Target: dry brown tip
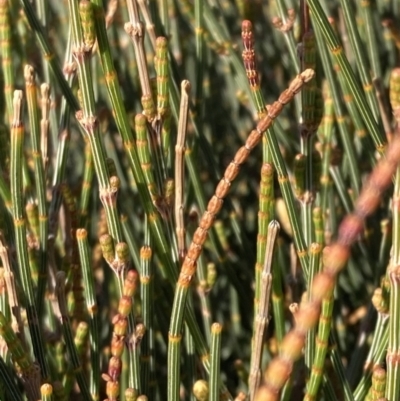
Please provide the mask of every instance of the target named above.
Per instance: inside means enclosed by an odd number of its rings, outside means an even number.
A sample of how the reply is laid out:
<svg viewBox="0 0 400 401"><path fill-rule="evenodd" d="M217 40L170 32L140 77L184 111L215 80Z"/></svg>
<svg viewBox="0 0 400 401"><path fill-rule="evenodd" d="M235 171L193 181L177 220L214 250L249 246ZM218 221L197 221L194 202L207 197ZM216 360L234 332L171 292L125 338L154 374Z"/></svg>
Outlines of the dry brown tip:
<svg viewBox="0 0 400 401"><path fill-rule="evenodd" d="M390 78L393 79L399 79L400 77L400 68L395 68L391 71L391 75Z"/></svg>
<svg viewBox="0 0 400 401"><path fill-rule="evenodd" d="M386 370L381 366L375 366L373 369L373 377L377 380L383 380L386 376Z"/></svg>
<svg viewBox="0 0 400 401"><path fill-rule="evenodd" d="M119 357L113 356L110 359L108 369L108 374L112 381L117 381L121 373L122 367L122 361Z"/></svg>
<svg viewBox="0 0 400 401"><path fill-rule="evenodd" d="M156 41L156 45L157 47L160 46L166 47L168 43L168 41L166 37L159 36L161 37L157 37Z"/></svg>
<svg viewBox="0 0 400 401"><path fill-rule="evenodd" d="M315 71L312 69L305 69L300 75L305 83L309 82L315 75Z"/></svg>
<svg viewBox="0 0 400 401"><path fill-rule="evenodd" d="M121 315L125 317L130 313L132 306L132 298L129 296L123 295L120 299L118 309L118 311Z"/></svg>
<svg viewBox="0 0 400 401"><path fill-rule="evenodd" d="M242 31L244 31L249 32L247 31L252 31L252 25L251 21L247 20L244 20L242 23Z"/></svg>
<svg viewBox="0 0 400 401"><path fill-rule="evenodd" d="M117 399L117 398L119 395L119 390L120 390L119 386L119 382L109 381L107 381L106 388L106 393L110 400L111 399Z"/></svg>
<svg viewBox="0 0 400 401"><path fill-rule="evenodd" d="M78 240L83 240L87 238L87 230L82 228L76 230L76 236Z"/></svg>
<svg viewBox="0 0 400 401"><path fill-rule="evenodd" d="M310 245L309 253L310 252L312 254L319 254L317 253L321 252L322 246L321 244L315 242Z"/></svg>
<svg viewBox="0 0 400 401"><path fill-rule="evenodd" d="M268 176L268 177L272 175L274 171L273 165L270 163L264 163L262 166L261 171L261 175L264 176Z"/></svg>

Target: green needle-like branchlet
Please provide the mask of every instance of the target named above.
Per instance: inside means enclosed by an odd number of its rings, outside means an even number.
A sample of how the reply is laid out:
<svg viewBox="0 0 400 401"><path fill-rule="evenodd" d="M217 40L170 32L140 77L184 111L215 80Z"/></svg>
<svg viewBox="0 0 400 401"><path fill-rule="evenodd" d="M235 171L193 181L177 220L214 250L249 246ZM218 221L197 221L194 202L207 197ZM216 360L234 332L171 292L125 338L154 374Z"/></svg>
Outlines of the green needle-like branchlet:
<svg viewBox="0 0 400 401"><path fill-rule="evenodd" d="M258 309L261 291L261 278L264 260L265 258L266 245L268 236L268 227L269 223L272 219L274 201L273 194L274 196L273 184L274 170L272 164L268 163L264 163L261 169L261 176L259 202L259 211L258 222L259 226L258 230L257 247L257 259L255 269L256 280L255 283L255 313Z"/></svg>
<svg viewBox="0 0 400 401"><path fill-rule="evenodd" d="M41 149L41 133L39 120L37 99L38 95L37 87L35 81L35 72L32 66L26 65L24 72L25 82L29 121L32 150L32 155L34 163L35 175L35 185L37 194L39 226L39 242L40 268L38 285L37 306L39 316L42 316L42 311L44 299L44 295L47 277L47 252L48 230L48 219L46 195L46 180L44 166Z"/></svg>
<svg viewBox="0 0 400 401"><path fill-rule="evenodd" d="M50 384L46 383L40 387L41 399L43 401L52 401L53 397L53 388Z"/></svg>
<svg viewBox="0 0 400 401"><path fill-rule="evenodd" d="M313 176L316 170L313 161L313 146L315 133L321 121L320 93L316 87L315 78L308 82L305 86L301 93L301 101L302 118L300 126L300 143L301 145L300 164L304 170L301 188L301 193L298 197L301 202L301 210L304 235L306 246L310 247L314 239L314 233L312 215L312 211L316 190L314 183ZM316 49L315 36L313 30L308 30L309 19L308 8L302 10L303 25L303 29L306 30L303 35L300 53L302 69L308 68L315 69L316 65Z"/></svg>
<svg viewBox="0 0 400 401"><path fill-rule="evenodd" d="M315 31L317 39L318 48L322 59L324 69L329 85L330 92L332 96L335 113L339 127L339 131L345 152L348 158L350 172L349 172L353 190L355 190L358 195L360 186L360 173L356 161L357 160L353 143L351 142L349 130L345 122L345 116L341 101L340 100L339 89L336 83L331 64L326 44L322 40L322 31L320 31L319 27L316 27ZM325 174L327 159L325 162L325 168L323 171ZM324 179L327 179L324 174ZM328 133L329 137L332 135Z"/></svg>
<svg viewBox="0 0 400 401"><path fill-rule="evenodd" d="M175 148L175 205L174 209L175 213L175 227L178 246L178 255L182 261L186 253L185 233L184 222L184 199L185 177L184 162L186 133L188 120L190 83L189 81L185 80L181 84L181 100L179 118L177 141Z"/></svg>
<svg viewBox="0 0 400 401"><path fill-rule="evenodd" d="M346 27L349 33L349 38L356 60L356 65L359 72L364 91L371 110L376 121L381 125L380 117L378 113L379 109L376 97L374 93L373 86L370 74L368 71L368 66L367 55L360 37L359 30L356 29L355 23L356 19L352 7L348 2L341 0L341 3ZM374 46L371 42L375 42L372 34L369 32L368 39L369 46ZM371 24L367 30L371 31L372 27ZM375 68L374 72L376 72L376 63ZM377 78L378 76L373 77Z"/></svg>
<svg viewBox="0 0 400 401"><path fill-rule="evenodd" d="M157 94L157 117L159 121L158 124L161 124L161 140L160 138L162 153L159 157L161 162L164 158L166 161L171 150L171 131L170 133L171 125L170 89L170 76L168 54L168 40L164 37L158 37L156 41L156 54L154 60L154 64L156 72Z"/></svg>
<svg viewBox="0 0 400 401"><path fill-rule="evenodd" d="M295 326L284 338L280 355L269 364L264 376L265 382L257 393L256 400L277 400L280 390L284 385L292 370L294 362L301 356L306 334L309 329L315 326L318 320L323 299L333 292L336 276L346 265L350 257L350 246L355 243L363 229L363 221L374 212L378 205L383 192L391 183L391 179L400 161L400 139L396 137L388 148L385 155L375 167L365 185L355 205L355 210L352 214L348 214L341 224L338 230L339 235L337 241L325 251L323 263L323 271L314 278L311 290L311 301L304 301L296 315ZM393 354L397 355L397 336L393 330L392 349ZM386 394L388 394L388 388L395 393L398 387L396 381L387 387ZM391 279L395 289L396 283L396 266L393 267ZM347 392L347 387L345 384L345 377L342 376L344 387ZM392 327L396 327L396 322Z"/></svg>
<svg viewBox="0 0 400 401"><path fill-rule="evenodd" d="M369 62L371 66L371 74L373 80L382 78L382 75L379 54L379 47L377 37L376 27L373 15L374 11L370 0L359 1L359 5L361 9L365 23L367 43L367 47L369 59Z"/></svg>
<svg viewBox="0 0 400 401"><path fill-rule="evenodd" d="M307 288L310 289L315 275L319 272L320 266L322 246L317 243L312 243L309 250L310 256L310 267L307 285ZM307 366L310 370L312 375L313 371L312 366L314 362L315 347L318 351L318 346L322 346L319 342L319 338L316 342L316 332L315 328L311 328L307 334L306 342L305 355L305 362ZM325 322L327 319L330 323L331 316L326 314L325 315L321 314L321 321ZM318 369L318 368L314 370L318 373L320 369L322 375L322 368ZM308 291L309 300L310 298L310 291ZM322 362L325 358L325 355L323 355ZM327 333L329 336L329 330L328 328ZM326 343L328 337L326 337ZM325 341L322 338L321 341ZM319 329L322 325L320 324ZM330 325L326 326L329 328Z"/></svg>
<svg viewBox="0 0 400 401"><path fill-rule="evenodd" d="M359 85L349 62L345 56L341 45L327 19L320 4L317 0L307 0L311 13L312 19L318 27L321 32L332 55L337 61L345 77L347 83L354 97L355 102L360 113L373 139L376 149L381 153L383 152L386 146L386 141L384 134L374 118L369 105L367 103L364 95ZM368 87L368 82L365 80L366 89L373 89Z"/></svg>
<svg viewBox="0 0 400 401"><path fill-rule="evenodd" d="M398 318L399 314L400 280L400 245L396 241L400 232L400 212L399 208L400 190L400 167L398 167L396 172L393 199L393 243L390 261L386 272L390 285L390 299L389 308L390 312L389 323L389 341L386 359L387 369L387 384L385 393L385 397L390 400L400 398L400 371L396 362L400 351L400 322ZM399 86L400 79L399 68L392 71L391 77L390 98L391 104L396 121L398 130L400 125L400 95Z"/></svg>
<svg viewBox="0 0 400 401"><path fill-rule="evenodd" d="M116 243L120 243L123 239L122 232L116 204L117 195L120 183L118 177L109 175L103 142L100 136L99 123L95 113L95 108L93 86L90 65L90 56L93 44L92 36L92 32L88 32L82 29L76 0L71 0L69 3L73 29L72 28L73 38L72 53L77 64L79 83L82 95L82 109L77 114L77 119L81 126L91 147L96 174L99 182L99 195L106 212L108 228L112 237ZM121 274L121 271L116 271L117 275ZM84 13L86 17L89 15Z"/></svg>
<svg viewBox="0 0 400 401"><path fill-rule="evenodd" d="M209 389L209 401L216 401L220 400L219 392L221 379L220 376L221 352L221 339L222 325L218 323L214 323L211 328L211 341L210 352L211 356L210 361Z"/></svg>
<svg viewBox="0 0 400 401"><path fill-rule="evenodd" d="M289 181L285 164L272 125L266 131L265 136L269 152L267 156L267 150L263 148L263 154L264 162L273 162L277 172L279 182L289 215L290 222L294 235L296 246L303 269L307 272L307 259L306 246L300 229L292 191ZM266 108L260 88L258 74L256 68L254 42L251 21L244 21L242 25L242 38L244 49L242 56L254 103L256 107L259 119L263 118L267 113L268 108ZM256 301L257 303L258 288L260 284L259 275L256 275ZM263 260L263 252L264 247L261 244L261 249L257 256L258 259ZM260 224L260 229L261 239L266 232Z"/></svg>
<svg viewBox="0 0 400 401"><path fill-rule="evenodd" d="M89 141L85 141L85 167L83 175L81 194L79 205L79 209L80 225L82 228L87 223L88 213L88 207L91 194L94 172L93 157L90 146Z"/></svg>
<svg viewBox="0 0 400 401"><path fill-rule="evenodd" d="M70 107L73 111L77 111L79 108L76 98L74 97L70 88L67 82L64 77L57 59L50 45L46 34L44 29L38 19L31 3L27 0L22 0L23 5L25 13L30 25L35 33L38 41L42 50L45 59L49 64L52 71Z"/></svg>
<svg viewBox="0 0 400 401"><path fill-rule="evenodd" d="M158 37L156 41L156 54L154 62L157 75L157 113L160 118L164 118L169 108L169 75L168 52L168 40L164 37Z"/></svg>
<svg viewBox="0 0 400 401"><path fill-rule="evenodd" d="M13 215L19 273L22 280L22 287L25 295L27 316L28 322L34 354L39 363L42 377L47 380L49 373L47 361L45 357L44 343L42 337L37 310L36 302L33 291L33 286L29 263L27 238L24 208L22 178L22 153L24 138L24 127L22 119L22 109L23 96L21 91L15 91L14 96L14 111L11 128L11 162L10 174L12 178L11 183L11 192L13 208Z"/></svg>
<svg viewBox="0 0 400 401"><path fill-rule="evenodd" d="M279 17L273 19L274 25L283 33L286 44L288 48L291 60L291 73L297 73L300 68L299 58L298 57L296 47L296 43L293 30L294 21L296 17L294 8L287 9L286 3L282 0L276 0L276 7L278 11Z"/></svg>
<svg viewBox="0 0 400 401"><path fill-rule="evenodd" d="M2 0L0 3L0 49L2 68L4 79L4 93L7 109L8 121L11 121L13 114L13 103L14 81L15 78L12 65L11 48L12 50L11 35L11 26L9 4L8 0Z"/></svg>
<svg viewBox="0 0 400 401"><path fill-rule="evenodd" d="M313 347L314 345L310 343L315 341L315 356L312 352L310 356L314 358L310 360L310 372L311 372L309 380L307 384L307 389L304 400L311 401L315 400L317 397L324 373L324 369L325 359L328 349L329 333L330 335L333 306L333 297L331 294L323 299L317 337L315 337L315 330L311 329L307 336L307 347ZM317 261L318 263L321 251L321 248L317 243L313 248L314 253L316 254ZM313 278L318 271L314 271Z"/></svg>
<svg viewBox="0 0 400 401"><path fill-rule="evenodd" d="M140 253L141 263L140 276L141 294L143 313L143 323L146 328L146 333L141 344L141 367L143 392L151 398L155 393L154 385L155 375L154 368L155 348L153 307L151 301L154 295L154 281L152 265L152 248L148 245L146 245L141 248Z"/></svg>
<svg viewBox="0 0 400 401"><path fill-rule="evenodd" d="M386 372L384 368L380 366L376 366L373 371L372 376L372 384L367 396L365 399L367 401L378 401L384 398L385 394L386 380Z"/></svg>
<svg viewBox="0 0 400 401"><path fill-rule="evenodd" d="M168 365L169 376L175 379L169 382L168 391L168 400L173 401L179 398L179 362L181 335L183 320L183 314L188 294L188 288L196 270L196 263L199 257L209 229L210 229L217 214L221 208L223 200L226 196L232 182L239 172L240 167L247 158L253 148L260 142L263 132L267 130L272 124L274 120L282 110L284 105L290 101L301 88L304 83L309 81L314 75L313 70L307 70L301 74L291 83L289 87L269 109L267 114L258 124L256 129L252 131L244 146L238 151L226 171L207 207L207 211L202 216L198 229L196 230L181 269L175 293L169 332ZM302 248L298 247L298 252L304 252Z"/></svg>
<svg viewBox="0 0 400 401"><path fill-rule="evenodd" d="M94 400L99 399L100 371L99 373L100 361L99 336L99 326L98 307L95 295L95 289L91 263L90 262L90 253L86 230L80 228L76 233L80 258L82 269L85 293L85 298L87 309L89 316L90 350L90 358L91 362L90 375L90 392Z"/></svg>
<svg viewBox="0 0 400 401"><path fill-rule="evenodd" d="M110 49L105 30L104 15L101 4L97 0L93 2L95 6L96 30L99 49L103 70L106 80L112 106L118 128L121 134L130 165L132 169L142 202L145 211L148 216L148 220L159 256L162 260L166 269L169 280L173 283L177 277L176 266L169 252L169 247L165 236L164 235L160 219L146 186L137 153L137 149L134 143L132 134L130 130L128 120L125 109L122 107L123 101L115 70L110 55ZM193 313L188 313L187 317L190 330L194 333L194 337L197 351L203 356L207 354L207 350L204 341L199 333L199 329L194 319ZM109 383L111 392L114 385Z"/></svg>
<svg viewBox="0 0 400 401"><path fill-rule="evenodd" d="M209 400L288 401L292 399L363 401L397 397L399 380L396 366L399 350L397 291L400 228L399 115L397 68L389 84L390 70L398 65L400 7L397 1L301 0L299 4L283 0L269 2L180 0L70 0L63 2L0 1L0 311L5 318L0 331L0 400L74 399L118 401ZM12 87L25 85L29 108L18 119L29 124L27 140L22 140L13 121ZM273 256L266 250L268 224L276 217L283 229L275 243ZM290 77L307 68L317 71L315 79L304 73L273 103ZM211 338L221 340L217 350L210 353ZM217 337L210 332L214 321L221 323ZM26 381L27 361L36 368ZM272 273L262 274L266 255ZM244 140L256 118L258 127ZM43 217L47 205L48 229ZM348 261L348 271L338 274ZM190 80L193 96L187 96ZM302 86L302 94L292 99Z"/></svg>
<svg viewBox="0 0 400 401"><path fill-rule="evenodd" d="M141 166L146 182L153 204L157 207L161 207L161 203L162 201L155 181L149 147L147 132L147 120L145 114L137 114L135 117L135 129L137 137L136 141L136 145Z"/></svg>
<svg viewBox="0 0 400 401"><path fill-rule="evenodd" d="M58 317L62 326L63 336L66 344L70 359L79 388L85 401L89 401L92 399L89 390L83 371L77 347L74 341L71 325L68 315L67 305L65 295L65 272L58 272L56 279L56 293L58 304Z"/></svg>
<svg viewBox="0 0 400 401"><path fill-rule="evenodd" d="M21 342L14 332L9 323L2 312L0 310L0 334L6 343L12 356L13 363L15 363L20 375L24 382L24 387L29 399L33 400L35 399L39 399L40 395L39 391L40 381L40 373L30 357L29 352L22 346ZM11 385L9 389L14 388Z"/></svg>
<svg viewBox="0 0 400 401"><path fill-rule="evenodd" d="M261 291L259 305L257 309L253 331L251 364L250 368L249 385L250 400L254 399L255 393L261 381L261 360L263 352L263 340L265 331L268 327L269 319L269 306L272 287L272 268L273 258L277 237L280 229L279 224L276 220L272 220L268 226L268 230L264 262L261 277Z"/></svg>
<svg viewBox="0 0 400 401"><path fill-rule="evenodd" d="M2 381L2 396L6 395L12 399L16 401L21 401L24 399L22 395L21 389L18 387L17 382L11 372L9 368L2 357L0 357L0 377Z"/></svg>

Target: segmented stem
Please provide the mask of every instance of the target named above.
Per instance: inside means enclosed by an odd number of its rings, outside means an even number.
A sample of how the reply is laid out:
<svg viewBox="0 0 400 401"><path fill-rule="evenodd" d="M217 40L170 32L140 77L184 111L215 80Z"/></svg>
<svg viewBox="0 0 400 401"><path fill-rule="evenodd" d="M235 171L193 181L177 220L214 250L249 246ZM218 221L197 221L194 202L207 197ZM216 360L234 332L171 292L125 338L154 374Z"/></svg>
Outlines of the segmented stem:
<svg viewBox="0 0 400 401"><path fill-rule="evenodd" d="M81 363L78 352L78 348L74 341L71 324L70 322L65 294L65 289L66 273L59 271L56 276L56 293L58 304L58 315L62 328L64 338L74 372L76 375L77 382L83 397L87 400L91 398L88 386L83 372Z"/></svg>
<svg viewBox="0 0 400 401"><path fill-rule="evenodd" d="M106 381L106 387L107 401L117 401L119 396L120 386L119 379L121 375L122 365L122 357L124 350L126 336L128 332L128 317L132 309L133 300L132 298L136 290L137 282L137 273L131 269L127 274L124 282L124 286L118 306L118 312L114 317L112 321L113 325L113 334L111 342L111 357L109 361L107 374L102 374L102 378Z"/></svg>
<svg viewBox="0 0 400 401"><path fill-rule="evenodd" d="M309 329L315 326L318 320L322 301L333 291L336 277L345 266L350 256L350 248L356 241L363 229L363 220L374 212L380 202L383 191L391 184L392 177L400 160L400 137L395 137L387 149L386 155L373 170L355 205L355 211L344 219L339 228L338 241L325 250L323 263L324 269L314 278L311 290L311 300L302 303L296 317L295 326L285 337L282 344L280 355L271 361L264 376L265 383L257 393L256 401L264 401L277 400L281 390L292 372L293 364L302 354L306 334Z"/></svg>
<svg viewBox="0 0 400 401"><path fill-rule="evenodd" d="M254 39L253 28L251 22L247 20L242 22L242 40L244 48L242 55L243 62L253 98L257 111L259 119L264 116L266 112L265 107L265 103L260 87L259 76L257 71L256 62L254 43Z"/></svg>
<svg viewBox="0 0 400 401"><path fill-rule="evenodd" d="M184 217L183 213L184 205L184 165L185 143L189 106L189 97L190 85L189 81L185 80L181 84L181 99L177 142L175 148L176 157L175 158L175 219L176 231L178 246L178 252L179 256L183 261L186 251L185 238Z"/></svg>
<svg viewBox="0 0 400 401"><path fill-rule="evenodd" d="M43 341L39 323L39 319L35 300L27 250L28 248L26 232L26 226L23 203L22 164L23 147L25 131L22 116L22 104L23 98L22 91L14 91L14 113L11 128L11 163L10 176L14 178L11 181L11 191L13 207L12 211L13 215L16 240L16 247L18 264L22 281L22 287L26 297L27 303L26 308L29 327L35 356L38 360L40 365L42 376L47 379L49 374L47 360L44 354Z"/></svg>
<svg viewBox="0 0 400 401"><path fill-rule="evenodd" d="M0 310L0 335L6 342L12 357L12 359L18 368L19 374L24 384L25 389L29 399L39 399L40 372L37 367L33 363L29 354L23 346L21 342L14 332L11 326L2 312Z"/></svg>
<svg viewBox="0 0 400 401"><path fill-rule="evenodd" d="M256 129L252 130L244 145L237 152L232 161L224 172L224 176L218 184L214 195L208 203L206 212L202 216L199 226L195 233L182 267L178 283L184 286L187 286L195 270L195 265L200 253L206 238L207 232L210 229L217 214L220 210L224 199L227 195L232 182L237 176L241 166L247 159L250 153L257 145L260 141L263 133L270 127L285 105L290 102L293 98L300 90L303 84L309 81L314 76L314 72L309 69L299 74L286 90L280 95L279 99L270 106L267 114L257 125Z"/></svg>
<svg viewBox="0 0 400 401"><path fill-rule="evenodd" d="M80 260L82 268L86 304L89 317L90 350L91 367L90 372L90 392L94 400L98 400L99 396L100 376L99 372L100 364L99 339L99 328L98 307L95 295L95 285L90 262L90 252L87 235L88 236L86 229L80 229L76 231L76 236L79 250Z"/></svg>
<svg viewBox="0 0 400 401"><path fill-rule="evenodd" d="M14 80L14 71L12 70L11 47L12 49L11 40L11 25L9 7L10 3L6 0L0 0L0 51L3 74L4 74L4 92L6 104L6 109L9 121L11 121L13 113L13 102Z"/></svg>
<svg viewBox="0 0 400 401"><path fill-rule="evenodd" d="M272 220L268 227L267 244L266 243L265 259L262 274L262 282L260 299L260 303L255 321L252 345L251 365L250 369L249 386L250 400L253 400L261 379L261 360L263 352L263 338L269 322L269 304L272 287L272 270L273 256L277 238L280 228L279 224L276 220Z"/></svg>
<svg viewBox="0 0 400 401"><path fill-rule="evenodd" d="M40 257L40 268L37 299L37 309L40 317L42 312L47 273L47 252L48 230L48 220L46 196L46 180L41 149L41 144L40 125L38 115L37 92L37 87L35 81L35 72L32 66L26 65L24 71L25 82L29 119L31 135L32 153L34 161L35 177L35 183L37 195L39 214Z"/></svg>
<svg viewBox="0 0 400 401"><path fill-rule="evenodd" d="M251 132L244 146L239 149L234 158L225 171L224 176L218 184L214 195L208 204L206 212L203 214L198 227L194 234L192 242L185 257L178 280L173 305L169 336L169 343L168 362L169 374L174 374L174 380L169 380L168 395L168 401L179 399L179 386L173 385L179 382L179 370L176 365L176 356L179 352L183 319L189 285L196 271L196 264L207 236L207 232L211 227L217 214L221 209L224 199L227 195L231 184L238 174L241 166L247 159L250 153L257 145L261 140L263 132L267 130L282 110L285 105L290 102L301 89L304 84L314 77L314 73L312 70L306 70L297 76L285 91L280 95L279 99L270 106L267 114L258 124L255 130Z"/></svg>

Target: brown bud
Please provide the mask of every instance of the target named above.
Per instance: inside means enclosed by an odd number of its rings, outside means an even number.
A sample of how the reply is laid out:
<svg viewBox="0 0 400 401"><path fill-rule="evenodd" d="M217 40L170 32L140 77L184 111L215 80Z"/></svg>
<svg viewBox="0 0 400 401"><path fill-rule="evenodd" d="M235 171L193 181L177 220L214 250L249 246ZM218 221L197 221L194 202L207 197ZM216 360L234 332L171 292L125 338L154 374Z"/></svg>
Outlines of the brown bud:
<svg viewBox="0 0 400 401"><path fill-rule="evenodd" d="M122 362L120 358L115 356L112 356L110 359L108 369L108 374L112 380L113 381L117 381L121 373L122 366Z"/></svg>
<svg viewBox="0 0 400 401"><path fill-rule="evenodd" d="M125 296L122 296L119 302L118 311L122 316L127 317L130 312L132 308L132 298L129 296L123 295Z"/></svg>
<svg viewBox="0 0 400 401"><path fill-rule="evenodd" d="M106 388L106 393L107 395L110 400L116 400L119 395L119 383L117 382L111 381L107 381Z"/></svg>

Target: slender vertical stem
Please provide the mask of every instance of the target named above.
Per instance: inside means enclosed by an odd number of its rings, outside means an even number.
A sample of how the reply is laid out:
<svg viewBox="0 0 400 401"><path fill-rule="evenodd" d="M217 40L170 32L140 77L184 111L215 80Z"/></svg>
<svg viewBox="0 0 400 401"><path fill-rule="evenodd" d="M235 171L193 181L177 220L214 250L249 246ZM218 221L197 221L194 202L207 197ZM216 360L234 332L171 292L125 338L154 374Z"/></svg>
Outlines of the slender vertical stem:
<svg viewBox="0 0 400 401"><path fill-rule="evenodd" d="M141 351L142 367L141 371L142 375L142 381L143 391L151 400L154 395L154 387L152 383L155 379L154 374L154 349L155 345L154 330L153 324L154 324L152 299L154 295L154 279L152 269L152 249L149 243L149 235L147 234L147 239L146 244L140 249L141 269L140 279L141 289L141 295L143 311L143 322L146 328L146 332L141 345Z"/></svg>
<svg viewBox="0 0 400 401"><path fill-rule="evenodd" d="M314 74L312 70L307 70L296 77L289 87L270 108L267 115L259 122L256 129L251 132L244 146L239 149L234 158L226 170L223 178L218 185L214 195L211 199L207 207L207 211L203 214L198 228L195 232L193 239L183 263L178 280L174 298L169 334L168 361L168 373L170 377L175 379L169 382L168 391L168 400L173 401L179 399L179 384L180 380L179 367L179 362L181 335L183 320L183 313L185 308L189 285L196 271L196 263L199 257L209 229L210 229L217 214L222 207L222 203L228 192L232 181L239 174L240 165L244 163L251 151L261 141L262 133L268 129L286 104L292 100L296 93L300 91L303 84L311 79Z"/></svg>
<svg viewBox="0 0 400 401"><path fill-rule="evenodd" d="M398 167L396 172L393 199L393 243L390 262L386 272L390 283L390 299L389 308L390 312L389 325L389 343L386 357L387 371L387 382L385 396L388 400L394 400L400 398L400 367L397 361L400 351L400 315L398 310L400 299L400 245L396 241L399 235L400 229L400 167ZM400 130L400 93L399 89L400 75L400 70L396 69L392 71L391 78L390 99L397 124L397 130Z"/></svg>
<svg viewBox="0 0 400 401"><path fill-rule="evenodd" d="M374 141L376 149L381 153L383 152L386 146L386 140L382 131L376 122L371 111L370 107L367 103L364 95L359 85L349 62L343 53L343 49L334 33L320 4L317 0L307 0L311 13L312 18L322 33L329 48L333 56L337 61L353 94L356 105Z"/></svg>
<svg viewBox="0 0 400 401"><path fill-rule="evenodd" d="M315 243L310 244L310 267L308 281L307 286L309 299L311 299L310 295L310 291L313 279L318 272L320 267L321 254L322 248L321 244ZM316 339L316 332L315 328L311 328L307 334L306 343L305 354L305 358L306 366L311 370L314 363L314 358L315 350L316 346L321 345ZM321 314L321 322L330 321L332 319L331 314L325 313L327 314ZM322 368L320 369L316 368L315 371L322 375ZM329 337L330 325L327 324L328 329L327 332ZM327 336L324 340L320 340L327 342ZM325 358L323 356L322 360L323 362ZM322 308L323 312L325 310ZM331 302L333 304L332 299Z"/></svg>
<svg viewBox="0 0 400 401"><path fill-rule="evenodd" d="M40 383L40 373L35 365L34 365L29 353L22 345L21 341L17 337L9 323L2 312L0 310L0 334L4 340L6 342L12 357L13 362L18 365L21 371L21 376L24 381L25 390L29 401L40 399L39 389ZM0 361L4 361L1 357Z"/></svg>
<svg viewBox="0 0 400 401"><path fill-rule="evenodd" d="M210 368L209 391L209 401L216 401L220 400L219 392L221 377L220 379L221 347L221 339L222 325L218 323L214 323L211 328L211 343L210 352L211 356L210 361Z"/></svg>
<svg viewBox="0 0 400 401"><path fill-rule="evenodd" d="M350 246L356 242L363 228L363 220L372 214L378 206L383 192L391 183L392 176L400 161L400 137L395 137L386 151L386 157L381 159L370 175L355 205L355 211L343 220L338 231L338 240L325 251L323 263L323 271L314 278L311 290L311 301L304 301L296 315L295 327L284 338L280 355L272 360L264 376L265 382L257 393L256 400L277 400L281 389L286 382L293 368L294 361L301 356L307 331L316 325L319 317L322 300L333 292L336 277L340 271L344 269L350 256ZM396 339L400 331L398 329L394 336L392 344L396 344ZM392 347L393 353L397 354L397 347ZM397 385L393 382L393 390L397 391ZM396 275L396 266L392 274ZM395 322L392 327L397 326Z"/></svg>
<svg viewBox="0 0 400 401"><path fill-rule="evenodd" d="M93 400L99 400L100 375L99 369L100 367L99 331L99 320L97 311L98 309L95 293L95 289L94 282L90 260L89 246L87 236L87 232L83 229L78 229L76 235L83 275L85 294L85 298L87 309L89 314L90 350L91 369L90 370L90 392Z"/></svg>
<svg viewBox="0 0 400 401"><path fill-rule="evenodd" d="M21 401L25 399L22 395L21 391L18 385L17 386L17 381L15 375L12 375L9 368L2 357L0 357L0 377L6 393L10 398L16 401Z"/></svg>
<svg viewBox="0 0 400 401"><path fill-rule="evenodd" d="M380 125L380 130L382 127L380 117L378 113L379 109L376 97L375 98L371 77L367 67L369 65L366 52L361 40L360 35L355 23L356 19L354 14L352 5L348 2L341 0L341 4L345 21L346 27L349 33L348 37L350 39L352 50L356 59L356 65L359 72L364 92L372 112L375 119ZM369 39L373 41L374 40L369 32ZM372 29L371 25L368 29ZM367 42L372 45L370 41Z"/></svg>
<svg viewBox="0 0 400 401"><path fill-rule="evenodd" d="M14 73L12 70L12 65L11 50L12 46L11 39L11 26L9 4L8 0L2 0L0 3L0 51L3 74L4 74L4 92L6 104L6 108L8 119L11 122L13 114L13 103L14 81Z"/></svg>
<svg viewBox="0 0 400 401"><path fill-rule="evenodd" d="M190 85L189 81L186 80L181 82L181 99L180 112L177 141L175 148L176 155L175 160L175 220L176 232L178 243L178 251L179 257L183 260L186 253L184 221L184 185L185 181L184 176L184 164L185 142L188 114L188 109Z"/></svg>
<svg viewBox="0 0 400 401"><path fill-rule="evenodd" d="M76 373L76 377L80 390L85 401L90 401L92 398L84 375L82 369L81 362L80 362L77 348L75 344L68 313L67 305L65 297L65 272L58 272L56 279L56 292L58 303L58 314L62 327L64 339L66 344L73 368Z"/></svg>
<svg viewBox="0 0 400 401"><path fill-rule="evenodd" d="M22 151L24 139L24 127L22 119L22 103L23 97L21 91L15 91L14 96L14 113L11 128L11 163L10 176L12 177L11 184L11 192L13 207L13 214L16 242L17 256L20 274L22 279L22 286L27 300L27 304L26 308L29 328L31 336L34 353L39 363L42 377L47 380L49 376L48 364L44 352L44 344L39 324L39 318L37 312L36 302L33 291L33 286L29 264L25 217L24 215L22 177Z"/></svg>
<svg viewBox="0 0 400 401"><path fill-rule="evenodd" d="M265 331L268 327L269 319L269 304L272 287L272 270L273 256L277 238L279 231L279 224L276 220L272 220L268 227L268 231L265 255L265 259L262 272L261 287L260 304L258 308L253 332L251 361L249 381L249 387L250 401L254 400L255 394L261 380L261 361L263 350L263 340Z"/></svg>
<svg viewBox="0 0 400 401"><path fill-rule="evenodd" d="M58 84L70 107L73 111L77 111L79 107L77 100L73 95L72 91L64 77L60 67L60 65L50 45L46 34L45 33L44 29L38 19L31 3L27 0L22 0L23 7L27 18L31 27L35 33L45 58L48 62Z"/></svg>
<svg viewBox="0 0 400 401"><path fill-rule="evenodd" d="M46 196L46 180L41 149L41 142L40 127L38 115L37 92L37 87L35 81L35 72L32 66L26 65L24 73L25 77L26 91L31 136L32 152L34 161L35 175L35 183L38 202L39 220L40 257L40 267L37 300L37 308L39 316L42 316L45 288L47 276L47 252L48 230L48 218Z"/></svg>

